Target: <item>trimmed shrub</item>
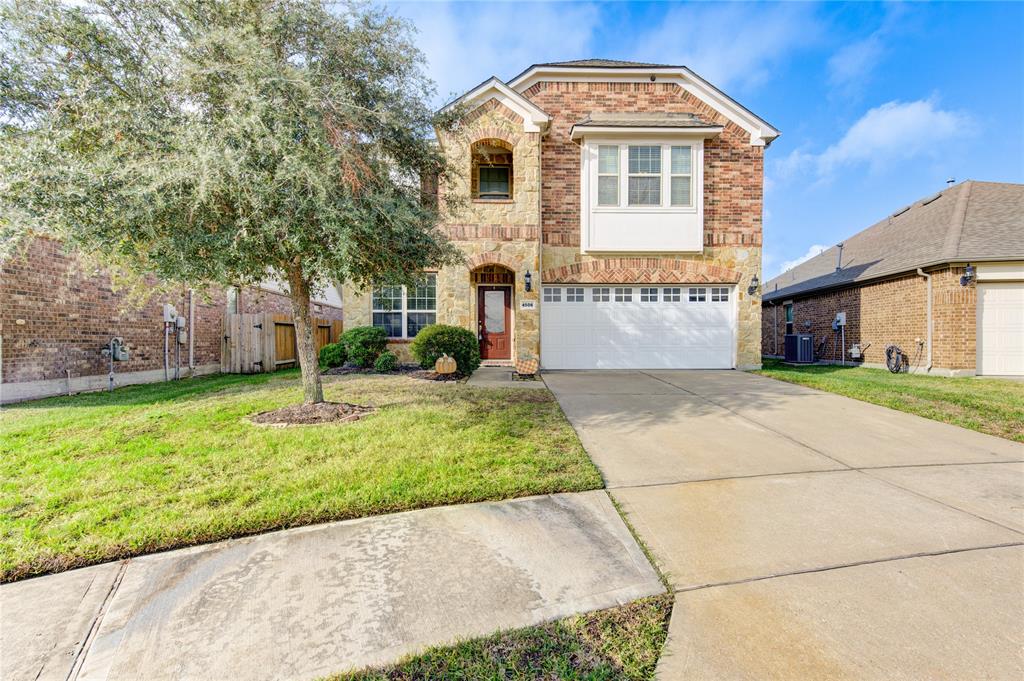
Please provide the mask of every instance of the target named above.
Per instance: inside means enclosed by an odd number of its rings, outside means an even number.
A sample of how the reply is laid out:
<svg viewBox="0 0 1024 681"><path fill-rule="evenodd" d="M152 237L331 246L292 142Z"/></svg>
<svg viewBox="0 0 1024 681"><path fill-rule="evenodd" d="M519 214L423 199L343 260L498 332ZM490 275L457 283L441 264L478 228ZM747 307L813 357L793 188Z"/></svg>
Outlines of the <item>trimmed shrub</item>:
<svg viewBox="0 0 1024 681"><path fill-rule="evenodd" d="M343 366L347 358L347 354L344 347L340 342L326 344L320 349L319 356L319 363L321 368L331 368Z"/></svg>
<svg viewBox="0 0 1024 681"><path fill-rule="evenodd" d="M461 327L439 324L434 324L422 328L411 343L410 350L423 369L433 369L436 361L442 354L447 354L456 360L459 373L468 376L480 366L479 342L473 332Z"/></svg>
<svg viewBox="0 0 1024 681"><path fill-rule="evenodd" d="M339 341L344 347L347 357L352 363L361 368L372 367L377 358L386 348L387 338L384 329L371 326L363 326L351 328L342 334Z"/></svg>
<svg viewBox="0 0 1024 681"><path fill-rule="evenodd" d="M374 370L378 373L390 373L394 371L398 368L398 357L392 352L386 350L378 356L374 363Z"/></svg>

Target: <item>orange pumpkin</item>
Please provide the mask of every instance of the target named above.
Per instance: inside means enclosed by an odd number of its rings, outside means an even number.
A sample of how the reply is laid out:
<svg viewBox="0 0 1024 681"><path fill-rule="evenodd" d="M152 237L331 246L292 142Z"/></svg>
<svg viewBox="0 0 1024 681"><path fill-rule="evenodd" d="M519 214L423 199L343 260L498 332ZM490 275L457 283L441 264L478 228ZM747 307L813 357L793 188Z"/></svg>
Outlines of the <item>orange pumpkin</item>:
<svg viewBox="0 0 1024 681"><path fill-rule="evenodd" d="M442 354L442 356L437 359L435 363L435 372L439 374L451 374L456 372L457 368L457 364L454 359L446 354Z"/></svg>

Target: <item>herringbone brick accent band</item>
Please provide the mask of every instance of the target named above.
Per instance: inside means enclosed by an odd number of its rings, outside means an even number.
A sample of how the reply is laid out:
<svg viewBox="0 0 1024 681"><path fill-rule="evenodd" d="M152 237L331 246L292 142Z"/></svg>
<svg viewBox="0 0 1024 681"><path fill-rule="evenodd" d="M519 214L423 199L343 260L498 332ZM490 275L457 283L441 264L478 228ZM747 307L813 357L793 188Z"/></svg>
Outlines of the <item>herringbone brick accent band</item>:
<svg viewBox="0 0 1024 681"><path fill-rule="evenodd" d="M637 283L700 283L704 284L719 283L737 283L740 279L740 272L723 267L694 261L663 258L610 258L580 263L576 263L547 270L541 276L542 283Z"/></svg>
<svg viewBox="0 0 1024 681"><path fill-rule="evenodd" d="M489 240L500 241L533 240L538 240L539 228L535 225L517 225L505 224L489 225L467 224L444 224L444 229L450 239L455 241L466 240Z"/></svg>

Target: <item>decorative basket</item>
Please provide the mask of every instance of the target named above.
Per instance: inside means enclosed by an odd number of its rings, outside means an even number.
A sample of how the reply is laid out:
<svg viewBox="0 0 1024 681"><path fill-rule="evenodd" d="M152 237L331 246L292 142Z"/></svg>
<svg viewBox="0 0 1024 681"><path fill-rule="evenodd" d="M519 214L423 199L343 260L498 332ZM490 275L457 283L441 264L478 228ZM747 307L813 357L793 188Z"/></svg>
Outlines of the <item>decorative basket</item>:
<svg viewBox="0 0 1024 681"><path fill-rule="evenodd" d="M515 365L516 373L520 376L534 376L537 372L539 368L539 361L534 358L529 358L525 359L517 359Z"/></svg>

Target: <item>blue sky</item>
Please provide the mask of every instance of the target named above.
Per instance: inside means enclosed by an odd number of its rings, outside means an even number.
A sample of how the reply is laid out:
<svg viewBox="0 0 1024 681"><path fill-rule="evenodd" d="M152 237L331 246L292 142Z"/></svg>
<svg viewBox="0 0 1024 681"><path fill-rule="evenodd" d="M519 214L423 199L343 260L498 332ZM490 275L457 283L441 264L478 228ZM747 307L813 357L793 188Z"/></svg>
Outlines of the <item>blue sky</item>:
<svg viewBox="0 0 1024 681"><path fill-rule="evenodd" d="M753 3L399 2L388 6L417 24L419 42L438 87L439 104L493 75L507 80L532 63L594 57L687 65L781 130L783 134L766 152L764 277L768 279L815 248L830 246L915 200L944 188L947 177L1024 183L1024 3L868 4Z"/></svg>

